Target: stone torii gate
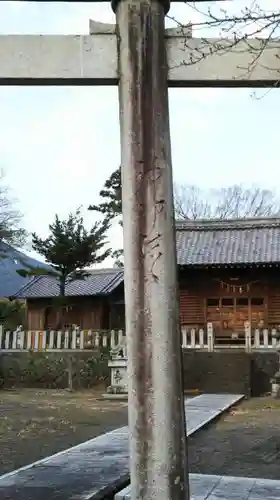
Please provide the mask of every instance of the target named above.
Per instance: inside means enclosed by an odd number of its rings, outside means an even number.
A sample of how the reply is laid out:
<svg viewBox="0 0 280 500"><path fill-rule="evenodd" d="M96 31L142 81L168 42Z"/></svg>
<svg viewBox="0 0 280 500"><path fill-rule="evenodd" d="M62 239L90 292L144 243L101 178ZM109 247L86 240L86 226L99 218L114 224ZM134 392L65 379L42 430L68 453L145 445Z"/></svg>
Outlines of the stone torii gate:
<svg viewBox="0 0 280 500"><path fill-rule="evenodd" d="M242 41L232 50L211 54L211 43L218 44L217 39L210 42L207 50L203 40L191 38L191 28L164 30L164 18L170 7L170 0L112 0L112 6L116 14L116 26L91 22L89 36L36 36L0 36L0 85L119 85L124 243L126 313L126 331L128 342L130 460L132 500L183 500L189 499L187 455L183 393L181 347L179 320L174 216L173 211L172 176L168 102L168 86L186 87L193 86L270 86L278 84L279 72L277 65L280 53L278 41L270 41L260 53L257 63L253 65L254 55ZM201 48L208 53L198 64L187 64L193 52ZM249 44L256 50L262 48L261 41L254 40ZM243 68L252 67L250 75Z"/></svg>

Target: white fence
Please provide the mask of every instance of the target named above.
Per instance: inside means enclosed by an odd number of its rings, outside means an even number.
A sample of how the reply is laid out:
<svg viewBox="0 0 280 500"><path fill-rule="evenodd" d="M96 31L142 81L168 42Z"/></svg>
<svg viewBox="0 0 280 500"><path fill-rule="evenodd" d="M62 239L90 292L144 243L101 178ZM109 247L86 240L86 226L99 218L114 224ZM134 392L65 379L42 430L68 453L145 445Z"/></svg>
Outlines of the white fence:
<svg viewBox="0 0 280 500"><path fill-rule="evenodd" d="M125 333L121 330L83 330L77 329L62 331L24 331L19 328L15 331L4 331L0 324L0 351L10 352L19 351L66 351L89 350L104 348L113 349L119 345L123 345L125 341ZM276 349L279 342L276 338L276 329L252 329L247 322L244 326L244 334L239 336L239 339L234 333L231 339L215 338L212 323L208 323L206 329L198 329L182 327L182 349L188 349L205 350L211 352L215 350L228 349L245 349L248 353L252 350L265 350Z"/></svg>
<svg viewBox="0 0 280 500"><path fill-rule="evenodd" d="M275 350L280 344L276 337L277 330L274 328L270 329L252 329L250 324L247 321L244 325L244 335L239 335L233 334L230 339L220 337L215 338L215 333L213 329L212 323L208 323L206 329L198 329L182 327L182 347L185 349L202 349L210 352L215 350L228 349L244 349L248 352L255 350Z"/></svg>
<svg viewBox="0 0 280 500"><path fill-rule="evenodd" d="M214 338L212 324L209 323L207 326L207 329L199 329L184 327L183 326L181 330L182 334L182 347L185 349L205 349L213 352L214 346Z"/></svg>
<svg viewBox="0 0 280 500"><path fill-rule="evenodd" d="M98 330L81 330L77 329L62 331L24 331L19 328L15 331L4 331L0 324L0 350L3 351L58 351L91 350L103 348L107 348L111 349L123 343L124 334L122 330L114 330L110 331Z"/></svg>

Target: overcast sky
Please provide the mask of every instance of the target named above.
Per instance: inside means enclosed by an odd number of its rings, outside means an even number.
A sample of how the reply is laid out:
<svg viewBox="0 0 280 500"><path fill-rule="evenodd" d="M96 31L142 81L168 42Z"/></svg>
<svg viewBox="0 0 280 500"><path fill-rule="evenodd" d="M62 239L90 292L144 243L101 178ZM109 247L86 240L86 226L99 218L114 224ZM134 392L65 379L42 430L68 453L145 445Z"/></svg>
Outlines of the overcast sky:
<svg viewBox="0 0 280 500"><path fill-rule="evenodd" d="M44 236L56 212L63 217L80 205L86 207L97 200L98 193L104 181L119 164L120 159L117 88L82 88L60 87L56 88L0 87L0 166L6 171L7 180L19 202L28 231L35 231ZM208 89L171 89L170 94L170 106L173 166L175 180L181 183L196 184L205 187L217 187L241 182L248 185L255 183L265 187L278 189L280 177L279 158L279 124L280 90L274 90L261 99L253 98L251 90ZM88 34L89 18L112 23L114 18L109 4L57 4L0 1L0 34ZM198 14L194 10L183 5L174 4L170 13L183 22L197 18ZM268 8L278 5L276 0L264 0ZM119 230L115 230L111 236L115 240ZM236 0L240 5L246 2ZM88 221L94 216L90 213ZM259 97L263 92L257 91Z"/></svg>

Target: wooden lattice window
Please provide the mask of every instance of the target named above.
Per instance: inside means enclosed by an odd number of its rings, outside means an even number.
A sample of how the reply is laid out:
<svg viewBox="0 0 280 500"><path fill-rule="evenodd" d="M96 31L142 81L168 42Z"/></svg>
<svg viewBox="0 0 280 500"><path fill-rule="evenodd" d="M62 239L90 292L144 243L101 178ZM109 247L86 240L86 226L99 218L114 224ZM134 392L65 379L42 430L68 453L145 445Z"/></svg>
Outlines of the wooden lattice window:
<svg viewBox="0 0 280 500"><path fill-rule="evenodd" d="M244 323L247 321L251 322L252 326L261 328L264 326L265 314L265 302L263 297L222 297L220 298L212 297L206 299L206 316L207 322L211 322L216 331L226 335L235 332L240 333L244 333Z"/></svg>

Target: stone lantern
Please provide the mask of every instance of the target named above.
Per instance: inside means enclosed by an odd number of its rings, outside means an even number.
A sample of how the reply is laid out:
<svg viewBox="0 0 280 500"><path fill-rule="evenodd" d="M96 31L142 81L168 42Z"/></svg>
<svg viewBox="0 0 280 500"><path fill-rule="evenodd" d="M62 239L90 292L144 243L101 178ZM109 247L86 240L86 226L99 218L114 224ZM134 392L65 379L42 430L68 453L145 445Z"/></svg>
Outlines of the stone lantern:
<svg viewBox="0 0 280 500"><path fill-rule="evenodd" d="M120 343L111 349L110 353L111 357L108 363L108 366L110 370L110 375L111 383L107 390L107 393L102 396L106 399L122 399L126 400L128 395L127 378L127 352L126 339L127 338L123 337Z"/></svg>

